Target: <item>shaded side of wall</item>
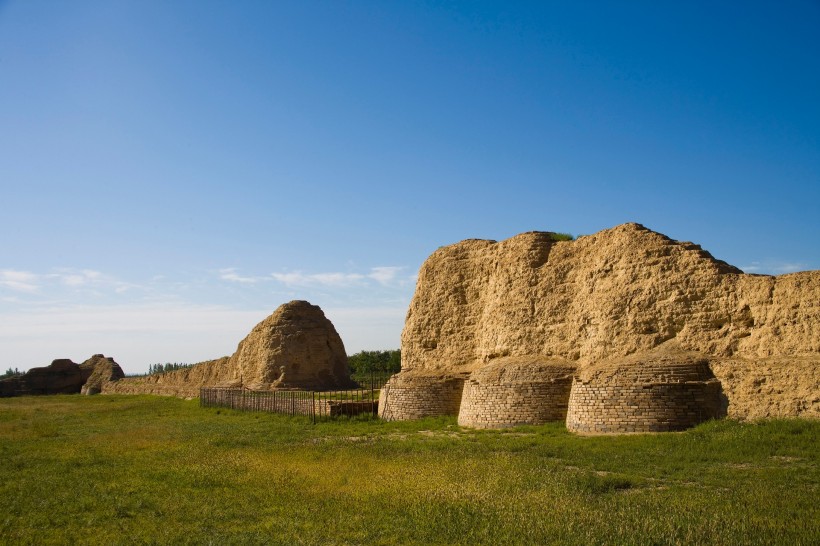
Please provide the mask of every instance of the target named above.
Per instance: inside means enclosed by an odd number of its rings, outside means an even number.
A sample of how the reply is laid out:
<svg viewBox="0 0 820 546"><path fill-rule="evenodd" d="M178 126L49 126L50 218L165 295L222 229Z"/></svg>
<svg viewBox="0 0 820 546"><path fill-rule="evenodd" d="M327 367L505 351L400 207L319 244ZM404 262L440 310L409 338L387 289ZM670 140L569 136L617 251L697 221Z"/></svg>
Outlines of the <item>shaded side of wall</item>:
<svg viewBox="0 0 820 546"><path fill-rule="evenodd" d="M658 383L623 385L585 383L577 378L572 383L566 424L569 431L585 433L614 433L678 431L694 426L707 420L724 416L725 411L720 382L715 379L704 381L677 383Z"/></svg>
<svg viewBox="0 0 820 546"><path fill-rule="evenodd" d="M419 377L407 378L397 374L391 378L381 390L379 401L379 416L386 420L407 420L433 416L458 415L464 386L464 378Z"/></svg>
<svg viewBox="0 0 820 546"><path fill-rule="evenodd" d="M459 425L477 428L503 428L525 424L541 424L551 421L562 421L566 418L572 380L571 376L558 379L516 384L483 384L472 379L465 382L458 421Z"/></svg>

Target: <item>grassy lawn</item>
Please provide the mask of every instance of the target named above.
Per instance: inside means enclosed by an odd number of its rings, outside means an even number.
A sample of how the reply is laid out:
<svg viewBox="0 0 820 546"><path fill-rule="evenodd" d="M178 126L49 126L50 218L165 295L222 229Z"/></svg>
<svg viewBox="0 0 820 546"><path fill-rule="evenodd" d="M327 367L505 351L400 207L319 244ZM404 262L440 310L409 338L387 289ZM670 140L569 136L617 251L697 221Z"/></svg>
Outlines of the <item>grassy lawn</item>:
<svg viewBox="0 0 820 546"><path fill-rule="evenodd" d="M349 419L311 425L307 419L199 408L197 402L150 396L74 396L1 399L0 413L0 544L130 543L225 544L820 544L820 475L818 461L820 422L783 420L751 424L713 422L684 433L581 438L567 433L562 424L518 428L503 432L481 432L458 428L453 418L399 423Z"/></svg>

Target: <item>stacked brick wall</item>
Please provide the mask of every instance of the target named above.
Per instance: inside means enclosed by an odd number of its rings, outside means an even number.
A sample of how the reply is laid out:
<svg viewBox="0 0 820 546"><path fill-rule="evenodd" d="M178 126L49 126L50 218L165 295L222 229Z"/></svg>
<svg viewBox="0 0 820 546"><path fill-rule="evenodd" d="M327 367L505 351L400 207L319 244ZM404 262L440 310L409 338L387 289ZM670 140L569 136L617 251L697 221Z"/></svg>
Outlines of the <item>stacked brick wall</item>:
<svg viewBox="0 0 820 546"><path fill-rule="evenodd" d="M465 383L458 421L459 425L480 428L502 428L525 424L542 424L546 422L558 420L562 421L566 418L572 380L571 376L514 384L487 384L471 379Z"/></svg>
<svg viewBox="0 0 820 546"><path fill-rule="evenodd" d="M416 377L409 380L394 375L380 391L379 406L379 416L386 420L405 420L416 419L431 416L458 415L464 386L464 380L460 378Z"/></svg>
<svg viewBox="0 0 820 546"><path fill-rule="evenodd" d="M601 384L582 381L576 378L572 385L567 416L567 429L574 432L595 433L659 432L682 430L707 420L723 416L725 412L719 381L715 379L674 383Z"/></svg>

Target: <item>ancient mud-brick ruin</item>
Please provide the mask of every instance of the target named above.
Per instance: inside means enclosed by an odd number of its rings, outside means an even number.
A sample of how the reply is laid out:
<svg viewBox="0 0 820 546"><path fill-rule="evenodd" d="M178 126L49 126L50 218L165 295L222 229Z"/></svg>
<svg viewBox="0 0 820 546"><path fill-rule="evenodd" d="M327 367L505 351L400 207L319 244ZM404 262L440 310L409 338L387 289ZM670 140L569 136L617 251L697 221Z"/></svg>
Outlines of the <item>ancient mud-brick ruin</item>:
<svg viewBox="0 0 820 546"><path fill-rule="evenodd" d="M389 420L405 420L416 419L432 415L453 415L458 413L461 402L464 385L464 379L457 377L416 375L411 374L397 374L391 378L387 385L380 391L379 406L379 413L382 418Z"/></svg>
<svg viewBox="0 0 820 546"><path fill-rule="evenodd" d="M725 416L726 409L720 383L713 374L705 358L692 354L662 352L637 359L628 357L621 361L607 362L586 367L574 379L569 400L566 424L568 429L575 432L598 433L653 432L682 430L707 420Z"/></svg>
<svg viewBox="0 0 820 546"><path fill-rule="evenodd" d="M245 339L240 342L236 351L232 356L197 364L190 368L138 378L130 378L105 384L102 389L104 393L153 394L196 398L202 387L242 388L254 390L293 389L325 390L352 387L344 345L334 326L319 307L304 301L292 301L282 305L271 315L255 326Z"/></svg>
<svg viewBox="0 0 820 546"><path fill-rule="evenodd" d="M571 385L575 365L567 361L513 357L502 357L491 361L473 372L465 382L458 417L459 425L480 428L500 428L524 424L541 424L566 418Z"/></svg>
<svg viewBox="0 0 820 546"><path fill-rule="evenodd" d="M742 419L782 416L820 417L820 272L814 271L777 276L749 275L713 257L695 244L676 241L636 224L627 224L573 241L556 241L550 233L528 232L504 241L468 240L436 250L422 266L402 335L402 371L391 379L382 393L380 412L386 419L408 419L431 415L458 414L460 424L479 427L498 427L565 419L571 431L614 432L677 430L721 415ZM565 370L574 369L571 383L566 372L543 366L543 362L565 362Z"/></svg>
<svg viewBox="0 0 820 546"><path fill-rule="evenodd" d="M56 359L49 366L32 368L24 374L0 380L0 397L6 397L24 395L74 394L95 394L100 392L102 383L109 381L115 381L124 377L124 372L114 360L101 354L96 354L79 365L68 359Z"/></svg>

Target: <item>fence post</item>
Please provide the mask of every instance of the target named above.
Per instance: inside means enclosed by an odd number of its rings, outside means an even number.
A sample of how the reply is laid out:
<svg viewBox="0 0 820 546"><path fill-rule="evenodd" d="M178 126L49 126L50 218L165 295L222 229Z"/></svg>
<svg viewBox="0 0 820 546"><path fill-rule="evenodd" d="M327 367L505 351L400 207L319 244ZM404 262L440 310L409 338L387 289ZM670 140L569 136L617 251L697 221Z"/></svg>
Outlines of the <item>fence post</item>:
<svg viewBox="0 0 820 546"><path fill-rule="evenodd" d="M371 387L370 391L371 411L372 416L375 417L378 415L377 405L378 401L375 397L375 371L371 369Z"/></svg>

